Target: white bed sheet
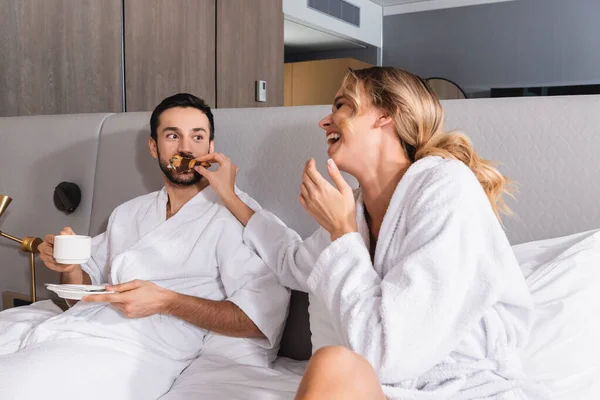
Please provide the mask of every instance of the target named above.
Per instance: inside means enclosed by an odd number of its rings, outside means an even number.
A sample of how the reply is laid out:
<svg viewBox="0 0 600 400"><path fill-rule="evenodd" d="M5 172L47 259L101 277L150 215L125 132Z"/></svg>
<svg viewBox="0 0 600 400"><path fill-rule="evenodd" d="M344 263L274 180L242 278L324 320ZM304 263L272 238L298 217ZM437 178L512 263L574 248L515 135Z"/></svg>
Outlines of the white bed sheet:
<svg viewBox="0 0 600 400"><path fill-rule="evenodd" d="M237 363L223 357L210 356L198 358L178 377L170 391L160 399L167 400L237 399L278 400L294 399L299 384L306 368L307 361L297 361L286 358L278 358L272 368ZM55 305L49 299L27 307L21 307L5 311L0 316L0 332L5 345L0 347L0 355L14 352L17 348L23 337L31 328L53 316L60 314L62 310Z"/></svg>
<svg viewBox="0 0 600 400"><path fill-rule="evenodd" d="M293 400L307 364L307 361L297 361L285 358L278 358L271 369L252 365L237 364L225 358L209 357L196 359L178 378L169 392L163 396L160 400L191 400L214 399L243 400L251 399L256 400Z"/></svg>

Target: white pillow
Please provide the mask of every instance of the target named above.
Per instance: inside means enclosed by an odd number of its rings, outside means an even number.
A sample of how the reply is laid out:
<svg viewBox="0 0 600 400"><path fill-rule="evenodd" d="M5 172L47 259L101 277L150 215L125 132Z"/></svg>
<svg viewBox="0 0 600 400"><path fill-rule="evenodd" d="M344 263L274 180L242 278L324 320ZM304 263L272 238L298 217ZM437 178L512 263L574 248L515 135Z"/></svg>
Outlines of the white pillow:
<svg viewBox="0 0 600 400"><path fill-rule="evenodd" d="M521 353L525 372L534 379L547 385L557 399L600 399L600 229L559 238L516 245L513 249L525 276L536 307L533 325L528 345Z"/></svg>

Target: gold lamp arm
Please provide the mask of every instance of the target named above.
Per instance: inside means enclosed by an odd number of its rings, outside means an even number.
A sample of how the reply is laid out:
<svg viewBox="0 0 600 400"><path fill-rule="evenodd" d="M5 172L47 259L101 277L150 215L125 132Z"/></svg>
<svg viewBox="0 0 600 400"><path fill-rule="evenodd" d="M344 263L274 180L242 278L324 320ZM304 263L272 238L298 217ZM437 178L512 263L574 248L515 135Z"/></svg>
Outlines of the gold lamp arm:
<svg viewBox="0 0 600 400"><path fill-rule="evenodd" d="M18 243L23 244L23 240L22 240L18 238L1 231L0 232L0 236L4 237L10 240L14 241Z"/></svg>
<svg viewBox="0 0 600 400"><path fill-rule="evenodd" d="M32 303L35 303L37 301L36 286L36 281L35 260L35 253L31 252L30 255L30 273L31 279L30 281L31 287Z"/></svg>
<svg viewBox="0 0 600 400"><path fill-rule="evenodd" d="M25 237L22 239L15 237L4 232L0 231L0 236L16 242L20 244L20 248L21 250L30 254L30 262L31 284L31 290L32 302L35 303L37 299L36 290L35 258L35 254L39 253L38 246L43 242L41 238L35 237Z"/></svg>

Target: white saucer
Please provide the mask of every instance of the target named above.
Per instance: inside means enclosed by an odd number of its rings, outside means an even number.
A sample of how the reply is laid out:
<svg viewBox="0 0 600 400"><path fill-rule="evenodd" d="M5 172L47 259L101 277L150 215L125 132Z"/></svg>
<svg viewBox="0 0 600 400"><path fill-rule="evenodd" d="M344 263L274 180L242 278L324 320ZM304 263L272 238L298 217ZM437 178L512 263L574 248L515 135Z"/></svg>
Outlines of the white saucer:
<svg viewBox="0 0 600 400"><path fill-rule="evenodd" d="M56 293L59 297L66 299L73 300L81 300L85 296L89 295L104 294L116 293L112 291L106 291L104 285L88 285L66 284L46 284L47 289L52 291Z"/></svg>

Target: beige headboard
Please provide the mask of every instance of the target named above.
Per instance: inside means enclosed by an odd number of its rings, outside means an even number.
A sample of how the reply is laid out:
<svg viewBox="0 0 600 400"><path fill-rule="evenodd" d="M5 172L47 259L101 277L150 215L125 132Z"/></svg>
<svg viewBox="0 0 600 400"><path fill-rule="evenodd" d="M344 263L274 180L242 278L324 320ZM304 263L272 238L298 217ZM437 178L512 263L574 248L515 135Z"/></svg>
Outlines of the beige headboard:
<svg viewBox="0 0 600 400"><path fill-rule="evenodd" d="M600 227L600 96L506 99L453 100L444 102L448 129L460 129L470 136L481 156L499 162L501 171L519 184L514 200L508 199L516 217L505 218L506 231L512 243L552 237ZM272 210L305 237L317 227L297 202L298 189L303 165L308 158L314 157L322 173L327 159L324 133L316 123L331 110L329 106L215 110L216 134L216 150L226 152L240 168L238 186L253 196L265 207ZM93 233L101 231L110 211L118 204L132 197L160 187L158 167L147 151L149 113L111 115L105 122L101 133L94 199L90 228Z"/></svg>

